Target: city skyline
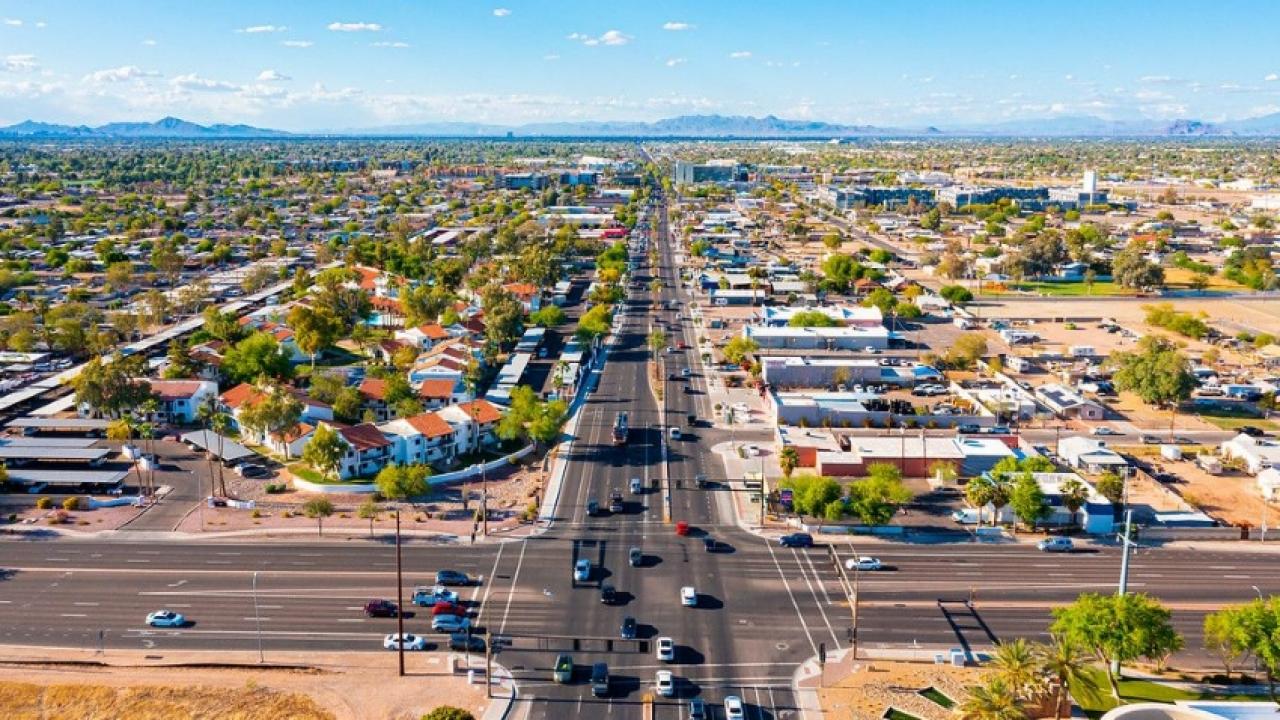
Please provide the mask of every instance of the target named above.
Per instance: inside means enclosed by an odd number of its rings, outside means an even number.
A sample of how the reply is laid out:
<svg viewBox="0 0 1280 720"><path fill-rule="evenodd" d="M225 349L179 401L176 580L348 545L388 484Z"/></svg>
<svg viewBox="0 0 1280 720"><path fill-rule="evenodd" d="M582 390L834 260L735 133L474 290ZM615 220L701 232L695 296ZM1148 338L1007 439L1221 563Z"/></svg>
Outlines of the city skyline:
<svg viewBox="0 0 1280 720"><path fill-rule="evenodd" d="M1066 14L1061 8L997 2L959 8L937 2L905 7L860 3L810 3L797 7L746 8L725 3L660 3L604 9L573 1L535 4L503 0L492 3L443 2L413 7L378 3L358 9L332 1L302 5L231 2L176 11L154 2L133 2L87 11L64 2L40 6L0 1L0 125L29 120L89 125L176 115L199 123L245 123L297 132L442 122L521 123L565 121L644 121L689 114L745 115L901 127L978 125L1020 120L1088 116L1117 121L1194 119L1217 123L1280 112L1280 61L1267 51L1266 29L1280 19L1280 8L1261 3L1230 2L1209 16L1188 3L1166 4L1157 18L1139 4L1082 3ZM1230 60L1215 58L1212 48L1232 47Z"/></svg>

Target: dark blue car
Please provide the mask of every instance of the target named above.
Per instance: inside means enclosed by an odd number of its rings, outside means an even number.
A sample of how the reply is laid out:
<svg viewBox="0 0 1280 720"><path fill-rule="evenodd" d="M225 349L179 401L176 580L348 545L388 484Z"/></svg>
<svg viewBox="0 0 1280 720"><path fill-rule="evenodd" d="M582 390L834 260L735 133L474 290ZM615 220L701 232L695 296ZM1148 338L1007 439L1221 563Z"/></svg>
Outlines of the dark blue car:
<svg viewBox="0 0 1280 720"><path fill-rule="evenodd" d="M811 547L814 545L812 536L806 533L793 533L779 538L779 544L783 547Z"/></svg>

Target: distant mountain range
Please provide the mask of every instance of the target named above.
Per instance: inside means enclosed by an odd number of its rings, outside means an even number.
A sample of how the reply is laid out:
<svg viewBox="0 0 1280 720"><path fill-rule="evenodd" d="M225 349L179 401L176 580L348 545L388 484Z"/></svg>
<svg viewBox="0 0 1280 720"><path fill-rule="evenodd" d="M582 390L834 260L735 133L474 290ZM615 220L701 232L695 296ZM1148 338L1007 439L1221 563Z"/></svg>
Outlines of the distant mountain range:
<svg viewBox="0 0 1280 720"><path fill-rule="evenodd" d="M170 116L156 122L118 122L95 127L53 124L31 121L0 128L0 138L93 139L203 139L276 138L306 136L427 137L498 137L723 138L840 139L863 137L1138 137L1167 138L1192 137L1280 137L1280 113L1239 120L1213 123L1190 119L1166 121L1114 121L1091 116L1066 116L951 127L885 127L763 117L707 115L682 116L650 122L606 121L550 122L508 125L461 122L445 122L294 133L245 125L201 125Z"/></svg>

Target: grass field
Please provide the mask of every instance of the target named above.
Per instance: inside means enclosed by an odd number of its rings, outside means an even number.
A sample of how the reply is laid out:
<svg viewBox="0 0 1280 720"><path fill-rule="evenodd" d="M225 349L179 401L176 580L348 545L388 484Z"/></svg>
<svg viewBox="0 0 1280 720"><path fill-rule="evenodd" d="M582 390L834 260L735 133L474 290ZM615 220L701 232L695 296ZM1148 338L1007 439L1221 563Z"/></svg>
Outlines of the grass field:
<svg viewBox="0 0 1280 720"><path fill-rule="evenodd" d="M1008 283L1001 287L988 284L983 286L982 295L1017 295L1021 293L1031 293L1050 296L1074 297L1105 296L1130 296L1136 294L1134 290L1122 287L1110 281L1096 281L1090 286L1082 282L1049 282L1029 281L1020 283Z"/></svg>
<svg viewBox="0 0 1280 720"><path fill-rule="evenodd" d="M1124 679L1119 682L1121 696L1125 703L1142 702L1163 702L1170 703L1177 700L1222 700L1233 701L1266 700L1266 695L1244 695L1200 693L1189 692L1146 680ZM1087 671L1092 680L1092 687L1073 689L1072 695L1078 705L1091 717L1098 717L1116 706L1116 702L1112 699L1104 671L1100 668L1093 668Z"/></svg>
<svg viewBox="0 0 1280 720"><path fill-rule="evenodd" d="M48 718L74 718L78 720L173 720L184 719L221 720L333 720L334 715L323 709L308 697L261 688L164 687L154 686L125 687L79 684L38 685L20 682L0 682L0 716L8 720L44 720Z"/></svg>
<svg viewBox="0 0 1280 720"><path fill-rule="evenodd" d="M1206 415L1200 415L1201 418L1221 429L1226 430L1235 430L1245 426L1252 426L1269 431L1280 429L1280 425L1273 421L1258 418L1240 417L1218 417Z"/></svg>

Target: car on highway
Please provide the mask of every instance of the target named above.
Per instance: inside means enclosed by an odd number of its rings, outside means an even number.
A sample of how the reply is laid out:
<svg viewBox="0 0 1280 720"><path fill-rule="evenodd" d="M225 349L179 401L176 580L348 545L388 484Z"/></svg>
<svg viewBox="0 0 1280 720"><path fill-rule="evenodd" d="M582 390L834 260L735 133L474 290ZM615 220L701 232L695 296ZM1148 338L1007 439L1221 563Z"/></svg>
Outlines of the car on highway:
<svg viewBox="0 0 1280 720"><path fill-rule="evenodd" d="M1239 432L1251 437L1265 437L1266 433L1264 430L1258 427L1250 425L1245 425L1238 428Z"/></svg>
<svg viewBox="0 0 1280 720"><path fill-rule="evenodd" d="M1070 538L1062 537L1051 537L1038 541L1037 548L1043 552L1072 552L1074 549L1074 544Z"/></svg>
<svg viewBox="0 0 1280 720"><path fill-rule="evenodd" d="M681 377L686 378L691 378L691 373L690 369L686 367L681 369L680 373Z"/></svg>
<svg viewBox="0 0 1280 720"><path fill-rule="evenodd" d="M698 595L694 586L683 586L680 590L680 594L681 604L686 607L696 607L698 603Z"/></svg>
<svg viewBox="0 0 1280 720"><path fill-rule="evenodd" d="M586 505L586 514L593 517L599 515L600 511L598 501L594 498L590 498Z"/></svg>
<svg viewBox="0 0 1280 720"><path fill-rule="evenodd" d="M691 527L687 521L678 521L675 525L675 531L678 536L686 536L689 534Z"/></svg>
<svg viewBox="0 0 1280 720"><path fill-rule="evenodd" d="M464 632L471 627L471 619L467 617L461 617L454 615L441 615L432 617L431 628L433 632L450 633Z"/></svg>
<svg viewBox="0 0 1280 720"><path fill-rule="evenodd" d="M372 599L365 603L363 610L364 614L368 617L396 617L398 609L396 603L383 599Z"/></svg>
<svg viewBox="0 0 1280 720"><path fill-rule="evenodd" d="M745 711L743 702L740 697L733 695L725 697L724 702L725 716L726 720L744 720L745 716Z"/></svg>
<svg viewBox="0 0 1280 720"><path fill-rule="evenodd" d="M867 571L878 571L884 568L880 559L869 556L861 556L846 560L845 567L850 570Z"/></svg>
<svg viewBox="0 0 1280 720"><path fill-rule="evenodd" d="M642 494L643 490L643 486L641 478L635 477L637 478L631 478L629 485L630 492L634 495Z"/></svg>
<svg viewBox="0 0 1280 720"><path fill-rule="evenodd" d="M670 637L658 637L656 648L656 657L659 661L668 662L674 661L675 649L674 640Z"/></svg>
<svg viewBox="0 0 1280 720"><path fill-rule="evenodd" d="M611 495L610 499L609 510L612 513L621 513L625 510L625 506L623 494L621 491L614 491Z"/></svg>
<svg viewBox="0 0 1280 720"><path fill-rule="evenodd" d="M575 564L573 574L574 580L578 582L585 582L590 579L591 571L591 562L587 559L580 559Z"/></svg>
<svg viewBox="0 0 1280 720"><path fill-rule="evenodd" d="M473 578L467 574L459 571L451 570L441 570L436 573L436 584L443 586L470 586L480 584L478 578Z"/></svg>
<svg viewBox="0 0 1280 720"><path fill-rule="evenodd" d="M449 646L451 650L465 652L484 652L486 648L484 638L465 632L455 633L450 635Z"/></svg>
<svg viewBox="0 0 1280 720"><path fill-rule="evenodd" d="M1120 435L1120 433L1107 426L1099 426L1091 429L1091 434L1097 436L1107 436Z"/></svg>
<svg viewBox="0 0 1280 720"><path fill-rule="evenodd" d="M637 622L635 618L631 616L625 616L620 627L620 638L626 640L631 640L636 638L637 634Z"/></svg>
<svg viewBox="0 0 1280 720"><path fill-rule="evenodd" d="M1151 435L1142 435L1140 439L1143 444L1149 445L1153 445L1160 444L1161 440L1159 437Z"/></svg>
<svg viewBox="0 0 1280 720"><path fill-rule="evenodd" d="M813 537L807 533L793 533L779 537L779 545L783 547L813 547Z"/></svg>
<svg viewBox="0 0 1280 720"><path fill-rule="evenodd" d="M689 347L687 343L683 341L679 341L677 344L677 348L681 350L685 350Z"/></svg>
<svg viewBox="0 0 1280 720"><path fill-rule="evenodd" d="M695 476L695 484L698 489L705 489L709 487L710 483L706 475L700 473Z"/></svg>
<svg viewBox="0 0 1280 720"><path fill-rule="evenodd" d="M643 553L641 549L637 547L631 547L628 556L630 567L638 567L642 565L643 561Z"/></svg>
<svg viewBox="0 0 1280 720"><path fill-rule="evenodd" d="M687 720L708 720L708 713L706 703L702 698L694 698L689 701L687 712Z"/></svg>
<svg viewBox="0 0 1280 720"><path fill-rule="evenodd" d="M660 670L656 672L655 681L655 688L657 693L663 697L673 697L675 693L674 677L672 671Z"/></svg>
<svg viewBox="0 0 1280 720"><path fill-rule="evenodd" d="M452 615L463 616L467 615L467 609L458 603L443 602L439 602L431 607L431 613L433 617L439 615Z"/></svg>
<svg viewBox="0 0 1280 720"><path fill-rule="evenodd" d="M1172 444L1185 445L1191 445L1196 444L1196 441L1188 437L1184 436L1176 436L1172 438Z"/></svg>
<svg viewBox="0 0 1280 720"><path fill-rule="evenodd" d="M447 603L456 604L459 598L457 593L437 584L436 586L420 586L415 588L412 598L412 602L416 605L420 606L431 607L441 603Z"/></svg>
<svg viewBox="0 0 1280 720"><path fill-rule="evenodd" d="M671 427L669 430L669 438L672 440L680 440L682 436L681 431L679 427Z"/></svg>
<svg viewBox="0 0 1280 720"><path fill-rule="evenodd" d="M604 697L608 695L610 691L610 683L609 672L607 663L601 662L593 663L591 674L591 690L594 697Z"/></svg>
<svg viewBox="0 0 1280 720"><path fill-rule="evenodd" d="M383 649L398 650L402 644L405 651L421 651L426 650L426 641L423 636L406 633L402 636L394 633L385 636L383 642Z"/></svg>
<svg viewBox="0 0 1280 720"><path fill-rule="evenodd" d="M618 598L618 594L615 587L610 584L604 584L600 590L600 603L607 605L611 605L617 602Z"/></svg>
<svg viewBox="0 0 1280 720"><path fill-rule="evenodd" d="M186 618L181 614L165 609L150 612L146 617L146 624L153 627L183 627L186 623Z"/></svg>
<svg viewBox="0 0 1280 720"><path fill-rule="evenodd" d="M557 683L564 684L572 682L574 667L572 656L565 654L560 654L556 658L553 668L553 681Z"/></svg>

